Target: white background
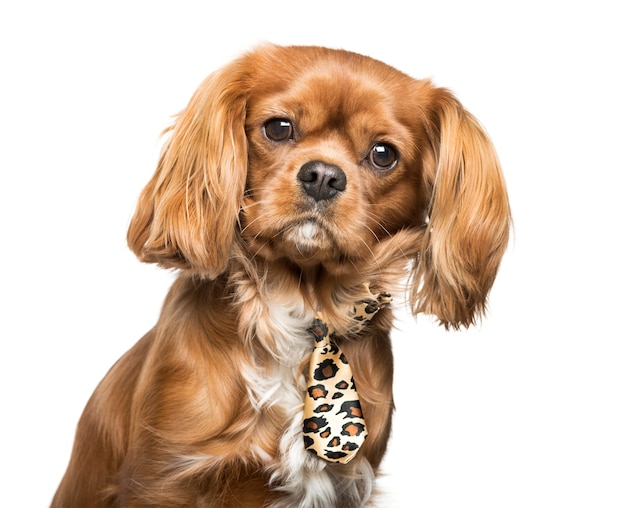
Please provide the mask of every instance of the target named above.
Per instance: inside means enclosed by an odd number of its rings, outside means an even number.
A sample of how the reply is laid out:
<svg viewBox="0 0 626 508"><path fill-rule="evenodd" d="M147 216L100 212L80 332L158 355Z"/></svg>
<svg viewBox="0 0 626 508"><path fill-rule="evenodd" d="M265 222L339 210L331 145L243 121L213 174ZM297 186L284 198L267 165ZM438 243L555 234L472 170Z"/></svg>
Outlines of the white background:
<svg viewBox="0 0 626 508"><path fill-rule="evenodd" d="M624 14L617 12L618 2L463 2L435 1L195 2L184 1L4 2L0 8L0 335L0 455L5 471L0 477L0 507L46 507L66 467L76 423L87 399L111 364L154 324L172 275L138 262L125 246L125 231L137 197L155 168L160 133L206 75L258 42L328 45L370 54L416 77L432 77L438 85L449 87L486 127L498 149L509 188L516 231L491 296L490 312L480 327L467 332L445 332L424 316L404 319L395 335L397 416L382 487L390 493L383 507L626 507L626 382L624 232L626 106Z"/></svg>

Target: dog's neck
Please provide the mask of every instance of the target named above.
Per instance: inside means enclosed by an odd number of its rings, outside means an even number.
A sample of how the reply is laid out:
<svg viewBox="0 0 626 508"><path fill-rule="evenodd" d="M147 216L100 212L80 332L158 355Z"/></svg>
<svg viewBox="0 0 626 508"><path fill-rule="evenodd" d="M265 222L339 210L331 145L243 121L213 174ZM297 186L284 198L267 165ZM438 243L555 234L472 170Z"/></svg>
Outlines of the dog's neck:
<svg viewBox="0 0 626 508"><path fill-rule="evenodd" d="M424 231L417 229L405 229L366 248L363 257L358 259L343 259L339 253L336 258L323 263L305 266L293 262L285 258L268 259L251 255L247 248L245 240L240 237L236 243L236 251L232 258L246 273L249 278L254 281L261 292L266 288L288 286L295 286L301 291L305 300L322 305L344 300L343 294L355 301L364 296L359 293L364 284L369 284L373 291L388 291L397 295L404 292L397 287L405 281L412 264L417 257Z"/></svg>
<svg viewBox="0 0 626 508"><path fill-rule="evenodd" d="M243 239L239 238L235 247L238 251L231 256L227 286L234 292L234 297L242 317L240 334L252 343L259 334L256 323L265 326L279 318L273 314L280 313L280 319L297 320L304 331L313 318L321 312L329 319L333 328L343 335L351 335L353 324L350 315L355 302L369 298L370 293L389 292L401 301L406 290L407 268L416 255L421 232L414 230L404 230L369 247L366 256L356 262L343 263L340 271L324 265L300 266L284 258L268 259L251 255ZM272 339L268 332L267 345L271 346Z"/></svg>

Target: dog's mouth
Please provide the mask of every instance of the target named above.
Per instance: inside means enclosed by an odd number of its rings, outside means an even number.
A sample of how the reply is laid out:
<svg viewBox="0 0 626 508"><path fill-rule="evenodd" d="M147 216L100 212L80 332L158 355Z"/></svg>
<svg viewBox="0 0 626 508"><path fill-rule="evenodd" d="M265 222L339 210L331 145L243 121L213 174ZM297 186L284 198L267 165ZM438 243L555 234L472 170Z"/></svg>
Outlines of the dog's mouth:
<svg viewBox="0 0 626 508"><path fill-rule="evenodd" d="M297 210L292 209L281 213L277 210L278 206L270 207L270 213L264 211L257 205L249 205L251 213L242 215L242 232L251 253L270 261L278 261L282 259L302 267L312 267L317 265L336 264L364 255L362 229L357 221L347 221L345 217L346 213L325 207L300 205ZM283 203L281 208L289 208Z"/></svg>
<svg viewBox="0 0 626 508"><path fill-rule="evenodd" d="M307 216L283 224L274 230L274 234L264 235L263 247L256 252L270 260L278 260L283 258L302 267L341 263L352 256L350 248L343 243L332 225L317 217ZM263 240L258 236L256 241Z"/></svg>

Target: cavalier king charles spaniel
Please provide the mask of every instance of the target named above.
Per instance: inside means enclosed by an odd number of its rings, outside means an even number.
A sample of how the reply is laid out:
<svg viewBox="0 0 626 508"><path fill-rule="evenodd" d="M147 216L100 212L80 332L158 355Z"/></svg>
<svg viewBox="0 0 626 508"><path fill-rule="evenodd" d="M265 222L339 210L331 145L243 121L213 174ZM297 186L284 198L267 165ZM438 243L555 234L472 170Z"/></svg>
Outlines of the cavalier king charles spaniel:
<svg viewBox="0 0 626 508"><path fill-rule="evenodd" d="M496 153L483 128L450 91L416 79L372 58L341 50L263 45L233 61L205 79L169 129L155 174L141 193L128 233L129 246L140 260L179 271L155 326L113 366L92 395L79 422L70 463L53 500L52 507L156 506L255 507L359 507L375 501L374 481L386 449L391 427L393 366L390 332L393 320L390 296L398 302L406 299L413 314L432 313L445 328L469 327L481 317L508 240L510 213L505 184ZM309 365L316 340L331 340L325 349L346 360L352 372L335 386L354 386L359 397L349 406L340 403L343 392L332 395L345 413L365 421L340 433L349 437L366 428L366 438L359 444L349 442L328 458L312 448L307 432L339 444L339 431L324 429L324 414L334 403L318 403L312 420L305 413ZM356 453L344 462L333 460L355 449ZM369 313L362 321L357 308Z"/></svg>

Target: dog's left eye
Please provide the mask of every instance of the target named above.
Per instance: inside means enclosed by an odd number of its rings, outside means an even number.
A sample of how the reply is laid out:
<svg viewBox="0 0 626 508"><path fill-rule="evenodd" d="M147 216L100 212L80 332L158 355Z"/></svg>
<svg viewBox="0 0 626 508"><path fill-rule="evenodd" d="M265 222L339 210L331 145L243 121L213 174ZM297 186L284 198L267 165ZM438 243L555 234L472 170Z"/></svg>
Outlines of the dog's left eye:
<svg viewBox="0 0 626 508"><path fill-rule="evenodd" d="M264 131L267 138L273 141L277 141L278 142L293 139L294 129L292 122L285 119L272 119L264 124Z"/></svg>
<svg viewBox="0 0 626 508"><path fill-rule="evenodd" d="M371 149L369 153L369 160L374 167L379 170L388 170L394 167L398 161L398 157L395 149L390 145L383 143L376 143Z"/></svg>

